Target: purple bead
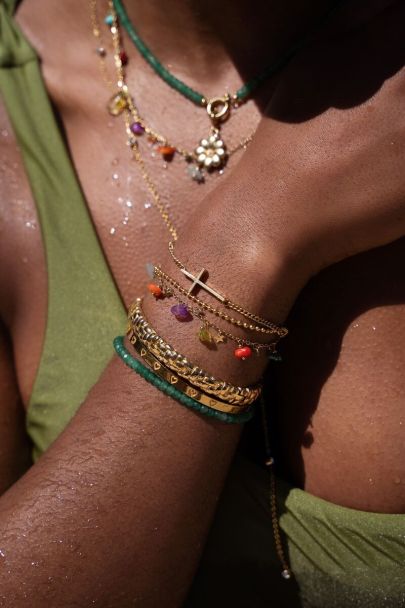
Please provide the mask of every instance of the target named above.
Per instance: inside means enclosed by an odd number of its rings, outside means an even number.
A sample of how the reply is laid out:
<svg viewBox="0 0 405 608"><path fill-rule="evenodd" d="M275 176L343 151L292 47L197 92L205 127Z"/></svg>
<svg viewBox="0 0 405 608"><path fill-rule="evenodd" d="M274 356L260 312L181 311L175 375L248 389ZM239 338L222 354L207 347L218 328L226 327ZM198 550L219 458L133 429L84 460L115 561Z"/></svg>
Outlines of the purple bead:
<svg viewBox="0 0 405 608"><path fill-rule="evenodd" d="M177 319L181 321L186 320L190 318L190 314L188 309L186 305L184 304L178 304L171 307L171 311L172 313L176 318Z"/></svg>
<svg viewBox="0 0 405 608"><path fill-rule="evenodd" d="M130 125L130 129L134 135L141 135L144 133L145 129L139 122L135 122Z"/></svg>

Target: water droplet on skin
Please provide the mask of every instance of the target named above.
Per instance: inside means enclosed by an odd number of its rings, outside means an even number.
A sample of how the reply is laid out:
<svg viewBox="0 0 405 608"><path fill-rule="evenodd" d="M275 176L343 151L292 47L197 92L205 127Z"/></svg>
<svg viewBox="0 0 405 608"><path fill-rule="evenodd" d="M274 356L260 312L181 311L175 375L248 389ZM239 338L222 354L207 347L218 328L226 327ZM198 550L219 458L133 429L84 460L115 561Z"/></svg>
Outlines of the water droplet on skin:
<svg viewBox="0 0 405 608"><path fill-rule="evenodd" d="M116 229L117 228L113 227L111 228L110 229L110 235L114 235L116 231Z"/></svg>
<svg viewBox="0 0 405 608"><path fill-rule="evenodd" d="M358 328L359 327L359 323L355 323L355 325L354 323L352 327L354 328Z"/></svg>
<svg viewBox="0 0 405 608"><path fill-rule="evenodd" d="M151 153L151 157L154 158L156 157L156 154L153 150Z"/></svg>
<svg viewBox="0 0 405 608"><path fill-rule="evenodd" d="M36 222L34 221L26 221L25 224L26 227L30 229L35 229L36 227Z"/></svg>
<svg viewBox="0 0 405 608"><path fill-rule="evenodd" d="M5 557L5 553L1 548L0 550L0 555L1 557Z"/></svg>
<svg viewBox="0 0 405 608"><path fill-rule="evenodd" d="M162 166L164 168L162 169L167 169L168 167L168 165L165 161Z"/></svg>
<svg viewBox="0 0 405 608"><path fill-rule="evenodd" d="M148 209L152 206L151 202L147 201L144 204L144 208L147 209Z"/></svg>
<svg viewBox="0 0 405 608"><path fill-rule="evenodd" d="M133 206L133 205L132 201L128 199L126 202L126 206L129 208L132 208Z"/></svg>
<svg viewBox="0 0 405 608"><path fill-rule="evenodd" d="M115 182L116 181L119 179L119 175L117 173L113 173L112 178Z"/></svg>
<svg viewBox="0 0 405 608"><path fill-rule="evenodd" d="M220 171L219 169L219 175L223 175L224 171L222 168Z"/></svg>
<svg viewBox="0 0 405 608"><path fill-rule="evenodd" d="M375 331L376 330L376 326L372 326L372 330Z"/></svg>

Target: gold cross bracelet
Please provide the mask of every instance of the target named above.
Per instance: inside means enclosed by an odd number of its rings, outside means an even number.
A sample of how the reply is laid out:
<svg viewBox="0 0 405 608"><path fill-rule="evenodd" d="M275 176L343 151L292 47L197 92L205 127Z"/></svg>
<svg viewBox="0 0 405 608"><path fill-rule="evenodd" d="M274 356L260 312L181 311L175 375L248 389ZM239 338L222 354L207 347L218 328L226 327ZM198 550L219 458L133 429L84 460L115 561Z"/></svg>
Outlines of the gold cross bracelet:
<svg viewBox="0 0 405 608"><path fill-rule="evenodd" d="M281 338L288 334L288 330L284 327L282 327L247 310L243 307L233 302L216 291L203 282L202 277L207 271L203 268L197 276L194 275L186 269L184 265L177 257L174 252L174 243L169 241L169 252L175 264L186 277L192 281L192 284L187 293L190 297L196 297L191 294L196 287L200 287L212 295L222 303L226 308L231 309L252 321L268 329L269 329Z"/></svg>
<svg viewBox="0 0 405 608"><path fill-rule="evenodd" d="M200 287L207 291L221 302L225 302L225 297L220 294L206 284L202 280L203 275L207 272L206 269L203 268L197 276L195 276L184 268L180 268L181 272L188 278L193 281L192 285L188 291L189 296L196 287Z"/></svg>

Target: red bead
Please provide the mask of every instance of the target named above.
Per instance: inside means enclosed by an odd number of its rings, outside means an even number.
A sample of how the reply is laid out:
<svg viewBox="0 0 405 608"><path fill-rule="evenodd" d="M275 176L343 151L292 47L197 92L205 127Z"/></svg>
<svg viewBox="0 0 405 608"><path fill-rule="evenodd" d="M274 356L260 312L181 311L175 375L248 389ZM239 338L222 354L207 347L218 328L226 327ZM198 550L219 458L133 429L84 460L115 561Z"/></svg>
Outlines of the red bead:
<svg viewBox="0 0 405 608"><path fill-rule="evenodd" d="M234 356L239 359L244 360L252 355L252 349L248 346L244 346L242 347L238 347L234 352Z"/></svg>
<svg viewBox="0 0 405 608"><path fill-rule="evenodd" d="M165 145L160 145L162 146L158 146L157 150L166 160L170 160L176 152L176 148L171 146Z"/></svg>
<svg viewBox="0 0 405 608"><path fill-rule="evenodd" d="M157 298L159 298L163 296L163 292L161 288L157 285L152 283L149 283L147 287L150 292L151 293Z"/></svg>
<svg viewBox="0 0 405 608"><path fill-rule="evenodd" d="M119 54L119 57L121 61L122 65L126 65L128 62L128 57L125 51L121 51Z"/></svg>

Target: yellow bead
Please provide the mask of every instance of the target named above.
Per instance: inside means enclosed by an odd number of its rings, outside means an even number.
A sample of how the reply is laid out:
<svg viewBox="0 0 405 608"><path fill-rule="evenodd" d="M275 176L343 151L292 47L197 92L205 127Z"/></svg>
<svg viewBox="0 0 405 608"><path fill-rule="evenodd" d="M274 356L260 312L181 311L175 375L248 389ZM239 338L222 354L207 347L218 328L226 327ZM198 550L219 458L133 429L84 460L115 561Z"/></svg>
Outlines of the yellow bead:
<svg viewBox="0 0 405 608"><path fill-rule="evenodd" d="M124 93L120 91L111 98L108 104L108 110L112 116L117 116L122 113L127 106L127 99Z"/></svg>

